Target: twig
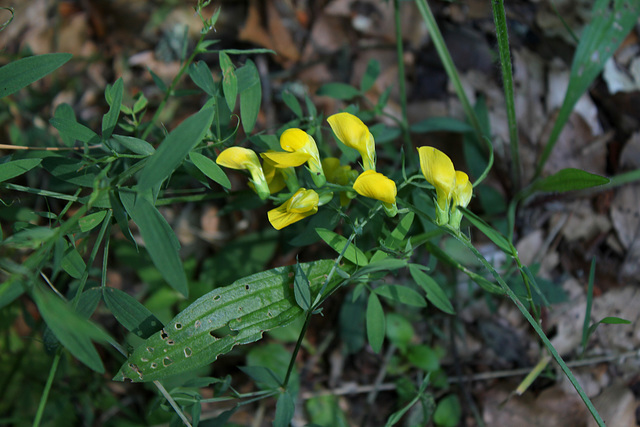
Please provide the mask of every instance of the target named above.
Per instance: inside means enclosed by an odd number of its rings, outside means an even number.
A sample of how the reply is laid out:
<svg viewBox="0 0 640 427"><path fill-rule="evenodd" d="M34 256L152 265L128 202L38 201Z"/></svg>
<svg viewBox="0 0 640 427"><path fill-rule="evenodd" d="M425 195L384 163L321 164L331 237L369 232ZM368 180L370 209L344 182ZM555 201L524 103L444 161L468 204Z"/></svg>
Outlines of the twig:
<svg viewBox="0 0 640 427"><path fill-rule="evenodd" d="M85 148L90 149L94 149L103 148L102 144L98 144L85 147L37 147L21 146L4 144L0 144L0 149L11 150L26 150L49 151L84 151Z"/></svg>

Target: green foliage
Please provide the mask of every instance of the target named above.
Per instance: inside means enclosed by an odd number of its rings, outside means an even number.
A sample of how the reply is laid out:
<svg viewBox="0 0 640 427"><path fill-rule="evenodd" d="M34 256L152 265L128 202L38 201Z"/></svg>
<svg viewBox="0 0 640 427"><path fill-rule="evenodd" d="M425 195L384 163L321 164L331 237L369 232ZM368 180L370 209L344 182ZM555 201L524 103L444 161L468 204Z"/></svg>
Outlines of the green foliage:
<svg viewBox="0 0 640 427"><path fill-rule="evenodd" d="M2 84L0 88L0 98L8 96L53 72L71 59L73 55L66 53L51 53L24 58L12 62L0 68L0 80Z"/></svg>

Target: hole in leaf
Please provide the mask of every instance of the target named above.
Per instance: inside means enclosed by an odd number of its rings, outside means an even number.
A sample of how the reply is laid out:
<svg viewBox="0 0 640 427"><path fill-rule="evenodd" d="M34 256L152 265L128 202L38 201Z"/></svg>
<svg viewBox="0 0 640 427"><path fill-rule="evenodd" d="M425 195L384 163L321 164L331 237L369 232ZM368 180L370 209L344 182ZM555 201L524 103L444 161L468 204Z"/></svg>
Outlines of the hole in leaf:
<svg viewBox="0 0 640 427"><path fill-rule="evenodd" d="M168 339L168 335L166 331L164 330L166 329L162 329L161 331L161 335L160 335L162 340L164 340Z"/></svg>
<svg viewBox="0 0 640 427"><path fill-rule="evenodd" d="M143 362L148 362L149 360L149 359L141 357L140 360Z"/></svg>
<svg viewBox="0 0 640 427"><path fill-rule="evenodd" d="M184 353L185 357L189 358L192 354L192 349L189 347L185 347L184 349Z"/></svg>
<svg viewBox="0 0 640 427"><path fill-rule="evenodd" d="M175 325L175 329L177 330L181 330L182 328L182 324L180 323L176 323Z"/></svg>
<svg viewBox="0 0 640 427"><path fill-rule="evenodd" d="M229 327L229 323L219 328L211 330L209 333L212 337L217 338L222 338L229 335L234 336L238 335L239 331L233 330Z"/></svg>
<svg viewBox="0 0 640 427"><path fill-rule="evenodd" d="M163 366L167 367L173 363L172 359L168 358L170 357L165 357L163 360Z"/></svg>
<svg viewBox="0 0 640 427"><path fill-rule="evenodd" d="M153 362L153 364L152 362L150 366L151 368L152 369L156 369L157 367L157 363Z"/></svg>
<svg viewBox="0 0 640 427"><path fill-rule="evenodd" d="M154 349L153 347L147 347L146 349L149 353L153 353Z"/></svg>
<svg viewBox="0 0 640 427"><path fill-rule="evenodd" d="M250 287L247 283L245 286L245 290L247 290L247 292L250 288Z"/></svg>
<svg viewBox="0 0 640 427"><path fill-rule="evenodd" d="M269 318L273 317L273 315L269 310L267 313Z"/></svg>
<svg viewBox="0 0 640 427"><path fill-rule="evenodd" d="M174 345L174 340L167 340L167 344L170 345Z"/></svg>
<svg viewBox="0 0 640 427"><path fill-rule="evenodd" d="M221 296L219 295L217 295L213 297L213 301L219 301L221 298Z"/></svg>
<svg viewBox="0 0 640 427"><path fill-rule="evenodd" d="M194 325L195 329L197 329L201 326L201 322L200 320L196 320Z"/></svg>

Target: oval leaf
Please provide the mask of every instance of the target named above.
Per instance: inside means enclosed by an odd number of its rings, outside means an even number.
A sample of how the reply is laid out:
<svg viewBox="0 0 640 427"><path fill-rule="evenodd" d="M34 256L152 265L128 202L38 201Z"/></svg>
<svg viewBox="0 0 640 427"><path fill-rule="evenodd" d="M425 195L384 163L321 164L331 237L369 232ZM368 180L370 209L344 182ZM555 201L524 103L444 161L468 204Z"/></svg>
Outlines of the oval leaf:
<svg viewBox="0 0 640 427"><path fill-rule="evenodd" d="M41 163L42 159L20 159L1 164L0 165L0 182L8 180L23 174L37 166Z"/></svg>
<svg viewBox="0 0 640 427"><path fill-rule="evenodd" d="M453 307L447 296L434 279L429 276L418 268L417 266L412 264L409 267L411 275L417 284L425 290L427 299L435 306L442 311L449 314L455 314Z"/></svg>
<svg viewBox="0 0 640 427"><path fill-rule="evenodd" d="M303 313L296 302L292 287L295 274L295 266L286 266L258 273L239 280L228 286L216 289L201 297L180 313L161 330L150 337L136 349L114 378L121 381L128 378L135 382L151 381L186 372L212 363L218 356L231 350L234 346L258 341L264 332L289 323ZM311 284L312 293L317 293L334 264L334 260L323 260L311 263L300 264ZM329 288L335 287L341 279L337 278L330 283Z"/></svg>
<svg viewBox="0 0 640 427"><path fill-rule="evenodd" d="M419 293L412 289L405 286L397 285L383 285L374 289L375 293L390 300L404 304L417 307L424 307L427 305L425 299Z"/></svg>
<svg viewBox="0 0 640 427"><path fill-rule="evenodd" d="M231 184L228 178L222 169L211 159L197 152L190 152L189 157L196 167L209 178L227 189L231 189Z"/></svg>
<svg viewBox="0 0 640 427"><path fill-rule="evenodd" d="M163 326L156 316L137 300L121 290L110 287L103 288L103 294L105 303L116 319L122 325L128 330L140 337L146 339L154 333L160 330Z"/></svg>
<svg viewBox="0 0 640 427"><path fill-rule="evenodd" d="M320 237L339 254L343 251L349 240L338 234L326 229L320 228L316 228L315 230ZM368 264L367 256L351 242L344 253L344 258L359 266L364 266Z"/></svg>
<svg viewBox="0 0 640 427"><path fill-rule="evenodd" d="M366 314L367 336L370 344L374 352L379 353L382 347L385 334L385 321L383 308L379 300L375 294L371 293L369 296L367 305Z"/></svg>
<svg viewBox="0 0 640 427"><path fill-rule="evenodd" d="M142 192L151 188L165 179L176 169L187 155L196 145L202 141L213 120L213 108L205 108L186 119L171 132L167 136L153 155L151 155L147 163L141 173L138 186L138 190Z"/></svg>
<svg viewBox="0 0 640 427"><path fill-rule="evenodd" d="M38 80L55 70L71 59L72 55L67 53L51 53L24 58L10 63L0 68L0 98L10 95Z"/></svg>
<svg viewBox="0 0 640 427"><path fill-rule="evenodd" d="M565 192L575 190L579 190L607 184L610 180L605 177L587 172L583 170L571 168L563 169L552 175L536 182L533 186L533 190L537 191L554 192Z"/></svg>

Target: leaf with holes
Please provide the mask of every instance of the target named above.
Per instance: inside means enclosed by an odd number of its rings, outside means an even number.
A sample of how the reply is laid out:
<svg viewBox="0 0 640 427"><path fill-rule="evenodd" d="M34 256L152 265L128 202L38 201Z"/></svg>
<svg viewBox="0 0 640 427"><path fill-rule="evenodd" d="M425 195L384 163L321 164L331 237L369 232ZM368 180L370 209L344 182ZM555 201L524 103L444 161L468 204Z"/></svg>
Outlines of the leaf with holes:
<svg viewBox="0 0 640 427"><path fill-rule="evenodd" d="M260 339L265 331L288 324L303 312L296 302L293 289L296 266L286 266L258 273L241 279L228 286L215 289L197 300L170 321L165 328L153 335L135 349L113 379L122 381L128 378L135 382L154 381L196 369L214 362L218 356L231 350L234 346L254 342ZM319 291L327 275L334 264L334 260L323 260L299 265L309 280L313 297ZM328 284L329 291L339 283L341 278L337 277Z"/></svg>

